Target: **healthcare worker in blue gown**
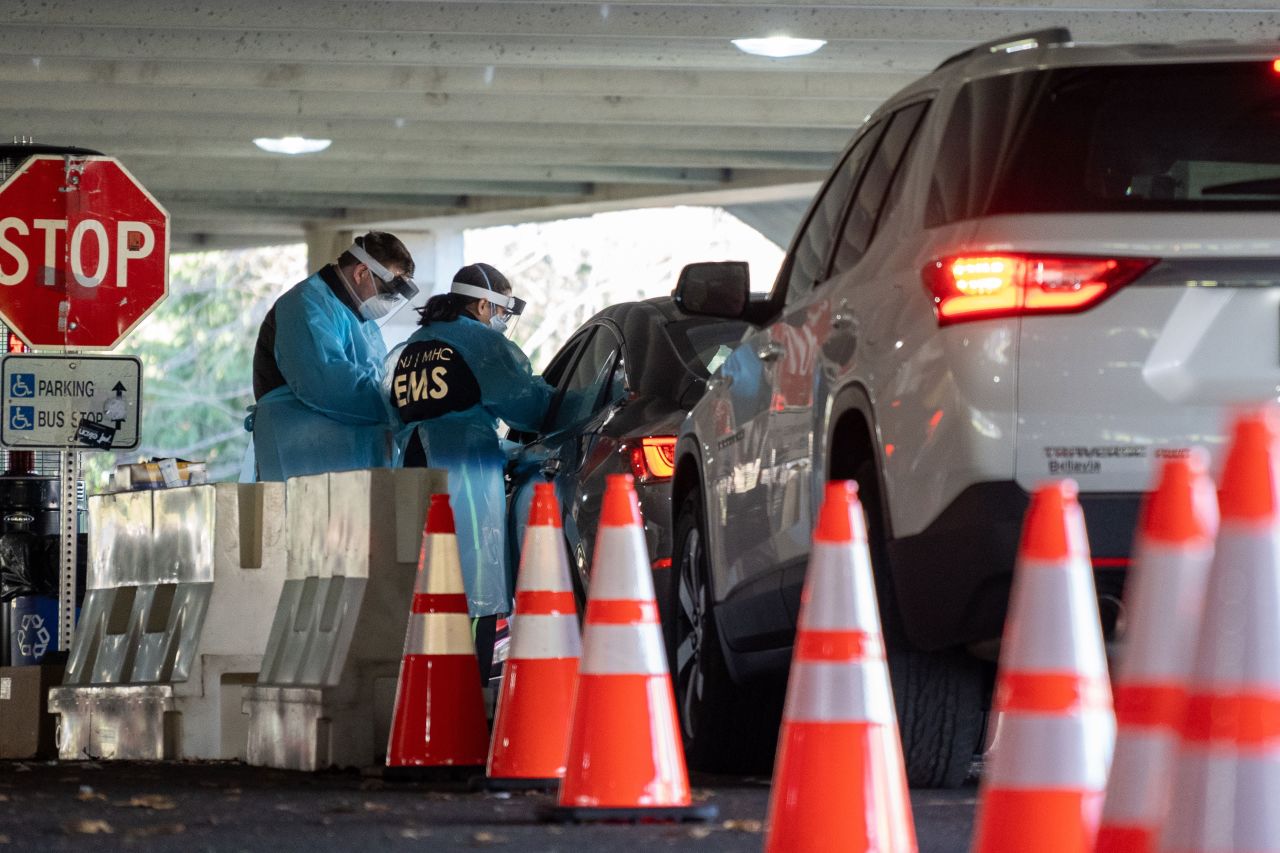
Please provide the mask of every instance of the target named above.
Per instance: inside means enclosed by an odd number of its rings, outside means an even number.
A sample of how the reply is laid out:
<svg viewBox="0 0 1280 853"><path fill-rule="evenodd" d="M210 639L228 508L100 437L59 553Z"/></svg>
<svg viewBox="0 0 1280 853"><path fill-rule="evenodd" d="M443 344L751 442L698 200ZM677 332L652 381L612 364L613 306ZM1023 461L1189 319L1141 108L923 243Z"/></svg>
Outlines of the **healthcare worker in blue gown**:
<svg viewBox="0 0 1280 853"><path fill-rule="evenodd" d="M253 362L253 381L256 405L246 425L252 430L258 480L269 481L325 472L388 466L391 461L391 437L387 426L383 387L386 348L377 322L418 291L411 278L415 265L409 252L399 239L381 231L360 236L339 258L282 295L268 313L260 329Z"/></svg>
<svg viewBox="0 0 1280 853"><path fill-rule="evenodd" d="M446 469L464 579L482 673L487 681L497 615L511 612L513 580L506 539L506 503L503 477L506 459L496 428L499 419L516 429L530 431L540 428L554 389L533 373L528 358L505 334L509 319L522 311L525 303L511 295L511 284L496 268L479 262L461 268L454 277L449 292L432 297L421 310L421 326L388 360L386 383L396 437L396 462L405 467L423 466Z"/></svg>

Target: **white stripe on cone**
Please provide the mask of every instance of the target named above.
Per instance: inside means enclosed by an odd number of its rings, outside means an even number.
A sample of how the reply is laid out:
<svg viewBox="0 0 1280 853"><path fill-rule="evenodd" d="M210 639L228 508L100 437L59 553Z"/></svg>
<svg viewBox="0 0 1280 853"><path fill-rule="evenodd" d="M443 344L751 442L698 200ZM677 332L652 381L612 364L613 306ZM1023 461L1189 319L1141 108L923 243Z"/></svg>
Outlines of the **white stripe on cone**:
<svg viewBox="0 0 1280 853"><path fill-rule="evenodd" d="M475 655L469 618L464 614L442 613L410 613L404 655L447 655L464 654Z"/></svg>
<svg viewBox="0 0 1280 853"><path fill-rule="evenodd" d="M542 525L528 527L522 549L519 573L516 586L517 592L530 591L573 592L564 542L559 528Z"/></svg>
<svg viewBox="0 0 1280 853"><path fill-rule="evenodd" d="M580 666L580 675L663 675L667 673L665 652L658 623L641 623L624 625L603 623L590 625Z"/></svg>
<svg viewBox="0 0 1280 853"><path fill-rule="evenodd" d="M1117 683L1160 684L1182 684L1191 671L1195 650L1196 632L1190 629L1200 624L1209 563L1214 552L1211 547L1189 548L1149 542L1139 545L1131 573L1126 582L1132 586L1132 596L1126 596L1126 606L1134 617L1129 623L1122 656L1117 671Z"/></svg>
<svg viewBox="0 0 1280 853"><path fill-rule="evenodd" d="M611 600L615 599L653 601L655 592L650 571L629 571L628 566L649 567L649 559L647 547L642 530L638 525L616 526L600 526L598 532L591 581L591 599L596 600Z"/></svg>
<svg viewBox="0 0 1280 853"><path fill-rule="evenodd" d="M792 664L784 714L786 719L793 722L850 722L895 725L896 719L887 668L882 660L853 662L826 662L796 661Z"/></svg>
<svg viewBox="0 0 1280 853"><path fill-rule="evenodd" d="M427 533L424 540L424 569L416 573L414 592L421 594L465 594L461 568L459 560L456 535L451 533Z"/></svg>
<svg viewBox="0 0 1280 853"><path fill-rule="evenodd" d="M1223 520L1212 570L1213 580L1206 597L1202 636L1214 638L1212 645L1201 642L1193 673L1191 692L1233 695L1248 691L1272 693L1280 689L1280 649L1275 648L1275 638L1280 636L1280 572L1276 564L1276 555L1280 553L1280 530Z"/></svg>
<svg viewBox="0 0 1280 853"><path fill-rule="evenodd" d="M850 543L837 543L818 540L812 545L810 590L803 617L805 629L821 631L832 630L854 630L879 635L880 625L867 547L850 547Z"/></svg>
<svg viewBox="0 0 1280 853"><path fill-rule="evenodd" d="M570 614L549 615L543 614L523 614L512 617L509 659L560 659L581 657L582 645L576 615Z"/></svg>
<svg viewBox="0 0 1280 853"><path fill-rule="evenodd" d="M1274 747L1262 755L1240 756L1233 750L1186 747L1178 760L1178 782L1171 802L1160 849L1172 853L1199 851L1209 853L1280 853L1280 810L1276 806L1280 793L1280 747Z"/></svg>
<svg viewBox="0 0 1280 853"><path fill-rule="evenodd" d="M1112 742L1115 735L1114 716L1108 711L1080 711L1070 716L1022 712L1001 714L991 759L984 770L983 782L987 789L1028 789L1069 788L1101 791L1106 782ZM1104 753L1095 746L1100 743L1109 744ZM1036 756L1034 763L1025 761L1030 754Z"/></svg>
<svg viewBox="0 0 1280 853"><path fill-rule="evenodd" d="M1011 595L1011 618L1002 644L1000 665L1005 671L1026 673L1073 672L1092 678L1107 678L1107 671L1100 625L1078 624L1082 615L1096 611L1096 593L1093 585L1091 568L1083 559L1078 566L1065 567L1061 562L1023 560L1019 565Z"/></svg>
<svg viewBox="0 0 1280 853"><path fill-rule="evenodd" d="M1167 803L1168 778L1178 751L1178 737L1170 730L1144 730L1127 727L1120 732L1108 781L1108 793L1104 810L1104 823L1113 826L1154 826L1163 820ZM1124 792L1124 796L1118 796L1115 792Z"/></svg>

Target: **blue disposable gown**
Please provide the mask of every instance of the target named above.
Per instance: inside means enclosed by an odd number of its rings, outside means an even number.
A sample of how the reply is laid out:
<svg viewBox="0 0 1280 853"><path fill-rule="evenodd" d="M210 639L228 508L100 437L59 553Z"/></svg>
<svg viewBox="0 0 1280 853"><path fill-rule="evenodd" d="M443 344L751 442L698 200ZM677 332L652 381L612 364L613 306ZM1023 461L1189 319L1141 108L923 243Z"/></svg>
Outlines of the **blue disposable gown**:
<svg viewBox="0 0 1280 853"><path fill-rule="evenodd" d="M270 391L258 401L253 423L254 443L259 479L265 481L326 472L388 466L390 459L390 437L386 421L382 374L387 351L377 324L360 318L335 295L318 273L291 288L275 303L276 333L274 349L277 365L287 384Z"/></svg>
<svg viewBox="0 0 1280 853"><path fill-rule="evenodd" d="M446 469L470 614L477 617L510 612L513 580L506 539L506 506L503 476L506 459L496 429L499 418L514 428L535 431L542 423L554 389L532 373L530 363L519 347L494 330L466 315L452 321L431 323L418 329L388 360L385 380L396 430L396 465L403 465L416 433L424 451L427 466Z"/></svg>

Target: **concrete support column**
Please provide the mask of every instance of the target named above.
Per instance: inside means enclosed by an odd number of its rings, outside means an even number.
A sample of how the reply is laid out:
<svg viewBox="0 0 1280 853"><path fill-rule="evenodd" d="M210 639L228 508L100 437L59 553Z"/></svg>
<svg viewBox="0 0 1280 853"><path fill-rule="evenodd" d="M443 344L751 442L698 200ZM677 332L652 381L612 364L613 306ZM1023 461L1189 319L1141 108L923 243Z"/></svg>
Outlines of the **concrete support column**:
<svg viewBox="0 0 1280 853"><path fill-rule="evenodd" d="M382 327L383 335L389 349L406 339L418 327L419 315L414 309L422 306L432 295L447 292L453 275L463 264L463 234L462 230L406 231L397 230L392 232L404 242L415 262L415 280L419 287L419 293L411 305L402 309Z"/></svg>
<svg viewBox="0 0 1280 853"><path fill-rule="evenodd" d="M332 227L308 225L305 229L305 239L307 250L307 270L309 274L336 260L338 256L350 246L357 232L347 229L336 229Z"/></svg>

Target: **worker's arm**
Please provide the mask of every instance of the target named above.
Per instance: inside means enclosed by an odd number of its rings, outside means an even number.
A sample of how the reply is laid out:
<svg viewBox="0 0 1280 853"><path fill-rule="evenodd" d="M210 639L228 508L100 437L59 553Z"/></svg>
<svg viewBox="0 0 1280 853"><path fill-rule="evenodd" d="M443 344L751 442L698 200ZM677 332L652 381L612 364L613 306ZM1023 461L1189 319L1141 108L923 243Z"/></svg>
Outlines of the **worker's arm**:
<svg viewBox="0 0 1280 853"><path fill-rule="evenodd" d="M364 332L355 316L344 317L339 312L351 312L333 300L319 299L305 287L288 292L277 304L275 352L280 372L295 395L308 406L338 421L355 424L385 423L386 416L383 402L380 365L385 354L380 341L370 342L371 353L363 364L352 360L351 347L358 351L365 346Z"/></svg>

